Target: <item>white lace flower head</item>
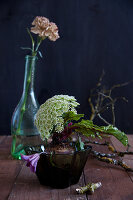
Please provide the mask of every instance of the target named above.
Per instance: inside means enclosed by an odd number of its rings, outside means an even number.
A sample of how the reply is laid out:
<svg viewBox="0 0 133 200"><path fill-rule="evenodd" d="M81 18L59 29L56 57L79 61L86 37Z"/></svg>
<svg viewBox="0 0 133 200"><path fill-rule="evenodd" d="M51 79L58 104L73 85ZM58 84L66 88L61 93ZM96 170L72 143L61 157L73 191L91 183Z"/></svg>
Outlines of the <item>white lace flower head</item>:
<svg viewBox="0 0 133 200"><path fill-rule="evenodd" d="M56 95L46 101L45 103L41 105L36 115L35 122L35 124L40 133L41 137L44 140L46 138L48 139L51 135L53 131L60 133L64 130L64 123L63 114L69 111L74 111L72 112L77 113L76 109L75 109L79 104L75 98L76 97L65 95Z"/></svg>

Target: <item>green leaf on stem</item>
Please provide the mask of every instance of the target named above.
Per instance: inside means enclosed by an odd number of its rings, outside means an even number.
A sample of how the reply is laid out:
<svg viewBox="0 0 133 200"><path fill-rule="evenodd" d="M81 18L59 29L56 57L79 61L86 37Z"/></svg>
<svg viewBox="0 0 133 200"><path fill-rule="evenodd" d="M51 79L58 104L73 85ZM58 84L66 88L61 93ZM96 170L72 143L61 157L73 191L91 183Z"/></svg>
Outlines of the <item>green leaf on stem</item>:
<svg viewBox="0 0 133 200"><path fill-rule="evenodd" d="M21 49L26 50L31 50L32 52L32 49L28 47L21 47Z"/></svg>
<svg viewBox="0 0 133 200"><path fill-rule="evenodd" d="M81 119L83 116L84 118L84 114L75 114L74 112L70 111L65 113L64 112L63 116L65 123L69 121L77 121Z"/></svg>
<svg viewBox="0 0 133 200"><path fill-rule="evenodd" d="M42 58L43 57L41 51L38 51L40 57Z"/></svg>
<svg viewBox="0 0 133 200"><path fill-rule="evenodd" d="M76 147L78 151L83 150L84 150L84 142L82 142L81 137L78 137L78 141L76 143Z"/></svg>
<svg viewBox="0 0 133 200"><path fill-rule="evenodd" d="M74 131L80 132L84 135L88 137L92 137L99 136L97 137L101 136L100 137L107 135L112 135L118 139L124 146L127 146L128 144L128 138L124 132L122 132L112 125L106 126L100 126L94 125L92 121L88 120L81 120L81 122L75 123L76 124L72 125L76 127L76 130Z"/></svg>
<svg viewBox="0 0 133 200"><path fill-rule="evenodd" d="M34 52L34 46L35 42L28 28L27 27L27 31L31 39L32 43L32 52Z"/></svg>
<svg viewBox="0 0 133 200"><path fill-rule="evenodd" d="M84 148L84 142L82 142L81 137L79 137L79 141L80 149L83 150Z"/></svg>
<svg viewBox="0 0 133 200"><path fill-rule="evenodd" d="M129 145L128 144L128 139L127 135L123 132L122 132L112 125L108 125L110 126L104 127L105 126L101 127L105 132L107 134L113 135L115 137L125 146Z"/></svg>

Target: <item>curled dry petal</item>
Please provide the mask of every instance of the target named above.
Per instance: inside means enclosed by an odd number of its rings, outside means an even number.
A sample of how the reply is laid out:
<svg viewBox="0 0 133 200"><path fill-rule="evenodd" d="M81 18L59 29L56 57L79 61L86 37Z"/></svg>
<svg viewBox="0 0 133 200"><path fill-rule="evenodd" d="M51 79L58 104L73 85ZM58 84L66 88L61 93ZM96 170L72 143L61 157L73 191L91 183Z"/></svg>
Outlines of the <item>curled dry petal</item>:
<svg viewBox="0 0 133 200"><path fill-rule="evenodd" d="M50 40L55 41L59 38L58 29L57 25L55 23L51 22L48 21L50 20L44 17L41 17L37 16L32 23L33 26L34 24L34 27L31 27L31 32L35 33L33 34L38 34L40 38L41 37L43 39L45 39L47 36Z"/></svg>
<svg viewBox="0 0 133 200"><path fill-rule="evenodd" d="M35 153L37 154L29 155L22 155L21 153L21 159L27 162L26 166L29 167L30 167L30 168L32 172L36 172L37 163L40 157L40 153Z"/></svg>
<svg viewBox="0 0 133 200"><path fill-rule="evenodd" d="M46 37L47 35L49 39L53 41L56 41L59 37L58 32L58 28L56 24L52 22L48 25L50 26L47 28L45 35L46 33Z"/></svg>

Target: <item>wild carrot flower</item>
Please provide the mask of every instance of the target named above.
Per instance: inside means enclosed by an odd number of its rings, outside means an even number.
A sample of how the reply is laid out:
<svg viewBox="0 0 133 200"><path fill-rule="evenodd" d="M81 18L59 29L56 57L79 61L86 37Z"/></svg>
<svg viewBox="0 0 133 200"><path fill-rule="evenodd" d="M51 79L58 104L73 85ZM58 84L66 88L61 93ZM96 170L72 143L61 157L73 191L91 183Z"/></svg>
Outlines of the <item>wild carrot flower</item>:
<svg viewBox="0 0 133 200"><path fill-rule="evenodd" d="M71 111L76 114L77 114L76 108L79 104L75 98L76 97L65 95L56 95L46 101L45 103L41 105L36 115L35 120L35 124L38 129L40 133L41 138L44 140L50 138L50 137L53 132L54 131L58 133L60 133L64 130L65 126L64 121L63 114L69 112L67 111Z"/></svg>

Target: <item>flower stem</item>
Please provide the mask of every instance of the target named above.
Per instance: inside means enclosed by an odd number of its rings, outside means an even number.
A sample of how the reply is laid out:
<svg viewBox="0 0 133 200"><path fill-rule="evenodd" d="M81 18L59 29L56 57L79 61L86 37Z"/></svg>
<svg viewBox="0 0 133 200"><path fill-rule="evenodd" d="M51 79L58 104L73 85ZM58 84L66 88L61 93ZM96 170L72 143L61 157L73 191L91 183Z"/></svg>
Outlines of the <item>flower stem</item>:
<svg viewBox="0 0 133 200"><path fill-rule="evenodd" d="M31 83L31 75L32 71L32 67L30 64L30 69L27 81L26 85L26 89L24 95L24 99L23 104L21 108L19 121L17 131L16 131L19 135L20 131L21 125L23 118L24 113L26 109L26 104L28 92L30 83Z"/></svg>
<svg viewBox="0 0 133 200"><path fill-rule="evenodd" d="M34 52L34 46L35 42L28 28L27 27L27 31L31 39L32 43L32 55Z"/></svg>
<svg viewBox="0 0 133 200"><path fill-rule="evenodd" d="M26 109L26 104L28 92L30 83L31 83L31 76L32 70L32 66L30 66L30 70L27 81L26 85L26 89L24 95L24 99L22 107L20 112L20 116L17 130L16 132L19 134L20 134L21 123L22 123L24 113ZM35 42L33 39L32 35L31 35L29 30L27 29L28 32L31 38L32 42L32 56L34 56L34 58L37 54L38 49L43 39L39 37L38 38L36 49L34 46Z"/></svg>
<svg viewBox="0 0 133 200"><path fill-rule="evenodd" d="M38 49L43 39L40 37L38 37L38 39L37 44L35 49L34 51L34 46L32 46L32 56L36 56L38 51Z"/></svg>

